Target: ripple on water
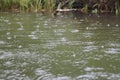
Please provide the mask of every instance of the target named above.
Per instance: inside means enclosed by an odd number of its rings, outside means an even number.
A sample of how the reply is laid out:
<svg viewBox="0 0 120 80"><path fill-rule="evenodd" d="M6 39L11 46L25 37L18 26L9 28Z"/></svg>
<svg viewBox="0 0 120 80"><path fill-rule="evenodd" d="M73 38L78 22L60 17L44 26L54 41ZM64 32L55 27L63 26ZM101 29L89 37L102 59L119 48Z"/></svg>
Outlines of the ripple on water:
<svg viewBox="0 0 120 80"><path fill-rule="evenodd" d="M10 35L12 33L8 32L7 31L6 35Z"/></svg>
<svg viewBox="0 0 120 80"><path fill-rule="evenodd" d="M77 80L119 80L120 78L120 74L109 73L103 72L89 72L89 73L81 75L77 77Z"/></svg>
<svg viewBox="0 0 120 80"><path fill-rule="evenodd" d="M44 46L43 44L43 48L50 49L52 49L56 47L59 43L56 43L52 42L50 43L46 43Z"/></svg>
<svg viewBox="0 0 120 80"><path fill-rule="evenodd" d="M109 48L104 51L104 52L110 54L120 54L120 48Z"/></svg>
<svg viewBox="0 0 120 80"><path fill-rule="evenodd" d="M80 31L78 29L74 29L70 31L73 33L76 33Z"/></svg>
<svg viewBox="0 0 120 80"><path fill-rule="evenodd" d="M48 42L42 46L44 47L42 48L52 49L58 46L59 45L63 45L68 44L68 42L66 38L64 37L62 37L56 40L48 40Z"/></svg>
<svg viewBox="0 0 120 80"><path fill-rule="evenodd" d="M0 59L2 59L9 58L15 56L11 53L13 52L10 52L0 51Z"/></svg>
<svg viewBox="0 0 120 80"><path fill-rule="evenodd" d="M3 20L5 23L10 24L12 23L10 21L6 19L7 20Z"/></svg>
<svg viewBox="0 0 120 80"><path fill-rule="evenodd" d="M34 79L39 80L52 80L54 76L50 73L47 72L47 71L40 69L42 68L38 68L35 70L35 74L38 76Z"/></svg>
<svg viewBox="0 0 120 80"><path fill-rule="evenodd" d="M62 33L66 31L65 29L55 29L54 32L59 33L61 32Z"/></svg>
<svg viewBox="0 0 120 80"><path fill-rule="evenodd" d="M24 75L26 74L23 74L21 75L22 72L19 70L15 69L13 70L4 70L2 73L5 75L0 75L0 80L29 80L31 79L27 76Z"/></svg>
<svg viewBox="0 0 120 80"><path fill-rule="evenodd" d="M90 33L87 32L82 34L84 35L83 36L86 38L91 38L93 35L93 33L88 32Z"/></svg>
<svg viewBox="0 0 120 80"><path fill-rule="evenodd" d="M55 29L54 31L56 35L63 35L63 33L67 30L61 29Z"/></svg>
<svg viewBox="0 0 120 80"><path fill-rule="evenodd" d="M16 30L24 30L24 26L23 26L22 22L15 22L21 27Z"/></svg>
<svg viewBox="0 0 120 80"><path fill-rule="evenodd" d="M13 38L10 36L7 37L8 41L9 40Z"/></svg>
<svg viewBox="0 0 120 80"><path fill-rule="evenodd" d="M98 46L90 45L92 46L85 46L83 52L87 52L95 50L99 49L98 48Z"/></svg>
<svg viewBox="0 0 120 80"><path fill-rule="evenodd" d="M50 74L36 78L36 80L74 80L70 77L66 76L59 77L55 77Z"/></svg>
<svg viewBox="0 0 120 80"><path fill-rule="evenodd" d="M20 31L25 30L23 29L25 28L21 27L16 30Z"/></svg>
<svg viewBox="0 0 120 80"><path fill-rule="evenodd" d="M69 41L65 43L68 45L81 45L82 42L80 41Z"/></svg>
<svg viewBox="0 0 120 80"><path fill-rule="evenodd" d="M78 80L82 80L80 79L85 80L90 80L88 79L92 80L96 80L98 78L94 75L91 75L87 74L85 75L81 75L76 78Z"/></svg>
<svg viewBox="0 0 120 80"><path fill-rule="evenodd" d="M32 34L27 36L30 37L32 39L37 39L39 38L35 35Z"/></svg>
<svg viewBox="0 0 120 80"><path fill-rule="evenodd" d="M120 44L118 43L109 43L108 45L112 47L120 47Z"/></svg>
<svg viewBox="0 0 120 80"><path fill-rule="evenodd" d="M53 78L52 80L74 80L70 77L66 76L62 76L62 77Z"/></svg>
<svg viewBox="0 0 120 80"><path fill-rule="evenodd" d="M97 68L91 67L87 67L83 70L88 72L91 71L101 71L105 69L102 68L97 67L99 68Z"/></svg>
<svg viewBox="0 0 120 80"><path fill-rule="evenodd" d="M38 68L35 70L35 74L40 76L45 75L48 73L40 68Z"/></svg>
<svg viewBox="0 0 120 80"><path fill-rule="evenodd" d="M0 41L0 44L5 44L7 42L3 41Z"/></svg>
<svg viewBox="0 0 120 80"><path fill-rule="evenodd" d="M60 39L60 41L65 42L67 41L67 38L63 37Z"/></svg>
<svg viewBox="0 0 120 80"><path fill-rule="evenodd" d="M72 80L72 78L67 76L60 76L56 77L52 74L46 71L39 68L38 67L35 71L35 74L38 76L34 79L39 80Z"/></svg>
<svg viewBox="0 0 120 80"><path fill-rule="evenodd" d="M10 61L8 61L4 63L4 66L11 67L15 65Z"/></svg>
<svg viewBox="0 0 120 80"><path fill-rule="evenodd" d="M120 52L120 44L118 43L108 43L108 45L109 47L105 49L105 51L104 52L108 54L119 54Z"/></svg>

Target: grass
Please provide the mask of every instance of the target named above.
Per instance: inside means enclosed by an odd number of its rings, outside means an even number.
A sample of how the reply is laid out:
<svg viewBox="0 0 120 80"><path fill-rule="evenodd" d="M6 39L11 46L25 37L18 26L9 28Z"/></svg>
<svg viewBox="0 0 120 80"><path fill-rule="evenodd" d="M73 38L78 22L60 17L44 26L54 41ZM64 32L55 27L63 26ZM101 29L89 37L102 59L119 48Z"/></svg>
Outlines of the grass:
<svg viewBox="0 0 120 80"><path fill-rule="evenodd" d="M31 11L36 12L40 11L44 8L46 11L50 11L50 12L54 9L55 1L56 0L0 0L0 10L3 11L15 11L24 12L22 11L26 12Z"/></svg>
<svg viewBox="0 0 120 80"><path fill-rule="evenodd" d="M4 12L8 11L6 12L10 11L17 12L38 12L43 10L43 9L47 12L53 12L54 11L55 1L56 0L0 0L0 11ZM74 0L70 0L70 2L68 6L69 6L70 9L71 7L71 5ZM120 11L120 6L119 9L118 8L117 13L119 13ZM87 8L85 6L84 10L87 12Z"/></svg>

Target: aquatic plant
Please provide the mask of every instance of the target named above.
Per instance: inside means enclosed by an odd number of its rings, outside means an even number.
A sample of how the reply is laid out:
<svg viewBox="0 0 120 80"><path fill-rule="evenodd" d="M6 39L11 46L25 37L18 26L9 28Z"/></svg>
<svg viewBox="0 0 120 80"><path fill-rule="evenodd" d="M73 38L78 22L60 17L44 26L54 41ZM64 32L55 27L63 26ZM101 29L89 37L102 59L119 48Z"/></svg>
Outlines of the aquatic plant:
<svg viewBox="0 0 120 80"><path fill-rule="evenodd" d="M44 11L49 12L50 12L54 11L55 7L55 1L57 0L0 0L0 11L9 11L20 12L24 12L22 11L26 12L30 12L28 11L34 12L38 12L44 9ZM73 1L76 1L74 0L69 0L69 3L67 4L67 8L72 8L72 5ZM88 6L86 3L86 7L85 5L83 9L82 7L83 11L88 12L88 10L87 6ZM116 13L119 14L120 13L120 5L117 6L119 6L116 10ZM63 4L65 1L67 1L68 0L66 0L64 1L65 0L63 0ZM85 0L84 1L85 3Z"/></svg>
<svg viewBox="0 0 120 80"><path fill-rule="evenodd" d="M44 8L44 9L48 9L45 11L49 11L47 10L52 11L53 8L55 3L55 0L0 0L0 10L3 11L10 11L12 9L16 9L16 8L20 11L37 11L35 12L39 11Z"/></svg>
<svg viewBox="0 0 120 80"><path fill-rule="evenodd" d="M4 11L9 10L11 6L11 0L1 0L1 9L4 9ZM6 7L7 7L7 8L6 9Z"/></svg>
<svg viewBox="0 0 120 80"><path fill-rule="evenodd" d="M29 7L30 0L20 0L20 11L28 11Z"/></svg>

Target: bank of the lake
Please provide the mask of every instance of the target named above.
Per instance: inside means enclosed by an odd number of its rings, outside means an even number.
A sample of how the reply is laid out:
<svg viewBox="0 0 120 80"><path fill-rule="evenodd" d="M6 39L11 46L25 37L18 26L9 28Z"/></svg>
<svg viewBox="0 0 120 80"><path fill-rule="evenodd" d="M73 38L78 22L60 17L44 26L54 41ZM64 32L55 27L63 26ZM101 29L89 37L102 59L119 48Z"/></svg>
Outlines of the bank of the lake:
<svg viewBox="0 0 120 80"><path fill-rule="evenodd" d="M116 15L120 14L120 4L119 0L0 0L0 12L44 12L53 13L59 10L56 9L68 9L72 10L73 8L73 10L77 9L79 11L83 11L85 13L89 13L87 14L94 13L107 13L118 14ZM66 10L61 10L64 11L66 12Z"/></svg>

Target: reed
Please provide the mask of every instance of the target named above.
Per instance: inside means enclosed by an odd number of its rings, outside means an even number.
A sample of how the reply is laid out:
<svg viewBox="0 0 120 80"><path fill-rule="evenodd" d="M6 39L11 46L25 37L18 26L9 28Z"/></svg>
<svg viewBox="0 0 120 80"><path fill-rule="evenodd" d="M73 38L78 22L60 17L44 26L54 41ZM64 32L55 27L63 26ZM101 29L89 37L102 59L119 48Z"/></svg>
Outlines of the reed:
<svg viewBox="0 0 120 80"><path fill-rule="evenodd" d="M52 11L55 4L55 0L0 0L0 10L3 11L9 11L17 8L20 12L25 11L25 12L28 11L33 11L37 12L44 8L46 11Z"/></svg>
<svg viewBox="0 0 120 80"><path fill-rule="evenodd" d="M11 5L11 0L1 0L1 7L2 11L8 11L10 9Z"/></svg>
<svg viewBox="0 0 120 80"><path fill-rule="evenodd" d="M54 9L55 3L56 0L0 0L0 11L7 11L22 12L38 12L44 9L46 12L53 12L55 8ZM74 0L70 0L68 7L69 8L71 8L71 6ZM85 8L82 9L86 12L87 12L87 4ZM119 4L119 9L117 9L117 13L120 13L120 6Z"/></svg>
<svg viewBox="0 0 120 80"><path fill-rule="evenodd" d="M28 7L32 10L31 11L37 12L43 10L41 9L45 9L46 4L47 6L47 1L45 0L32 0L34 1L31 0L30 5L30 7Z"/></svg>
<svg viewBox="0 0 120 80"><path fill-rule="evenodd" d="M44 0L44 9L50 12L52 12L54 8L55 2L55 0Z"/></svg>
<svg viewBox="0 0 120 80"><path fill-rule="evenodd" d="M20 0L20 11L29 11L29 4L31 0Z"/></svg>
<svg viewBox="0 0 120 80"><path fill-rule="evenodd" d="M33 8L35 8L36 13L37 12L42 9L43 9L44 5L44 2L41 0L34 0L33 4L34 2L33 6L31 3L31 8L35 9ZM33 9L31 9L31 10L32 10Z"/></svg>

